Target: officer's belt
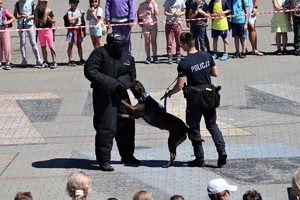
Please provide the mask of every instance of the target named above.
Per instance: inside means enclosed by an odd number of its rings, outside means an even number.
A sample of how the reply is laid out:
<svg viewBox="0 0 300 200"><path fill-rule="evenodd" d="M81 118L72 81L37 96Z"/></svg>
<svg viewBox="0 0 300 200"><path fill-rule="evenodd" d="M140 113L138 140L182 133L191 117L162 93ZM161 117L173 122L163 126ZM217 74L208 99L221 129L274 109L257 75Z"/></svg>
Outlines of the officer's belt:
<svg viewBox="0 0 300 200"><path fill-rule="evenodd" d="M190 89L194 89L198 91L202 91L206 90L213 91L211 90L215 87L214 86L213 84L201 84L203 85L198 84L200 85L190 86L192 85L186 86Z"/></svg>

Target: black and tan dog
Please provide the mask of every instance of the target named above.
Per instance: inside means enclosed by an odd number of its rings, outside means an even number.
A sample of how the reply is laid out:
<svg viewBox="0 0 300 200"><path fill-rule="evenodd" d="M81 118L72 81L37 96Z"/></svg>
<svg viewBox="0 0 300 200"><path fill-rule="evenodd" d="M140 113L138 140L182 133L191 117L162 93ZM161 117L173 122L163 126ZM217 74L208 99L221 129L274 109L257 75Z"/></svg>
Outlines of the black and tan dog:
<svg viewBox="0 0 300 200"><path fill-rule="evenodd" d="M161 167L168 167L172 166L174 161L176 157L176 149L187 137L187 133L189 134L189 138L195 140L195 137L192 137L193 133L186 125L182 120L175 116L171 114L164 111L163 107L158 104L145 90L144 86L138 81L134 79L134 85L131 89L132 93L139 102L134 106L130 104L125 100L120 100L130 112L130 114L122 114L121 117L126 118L138 119L142 117L147 123L155 127L165 130L169 130L168 146L170 154L170 159L167 164ZM199 134L197 141L199 142L203 142Z"/></svg>

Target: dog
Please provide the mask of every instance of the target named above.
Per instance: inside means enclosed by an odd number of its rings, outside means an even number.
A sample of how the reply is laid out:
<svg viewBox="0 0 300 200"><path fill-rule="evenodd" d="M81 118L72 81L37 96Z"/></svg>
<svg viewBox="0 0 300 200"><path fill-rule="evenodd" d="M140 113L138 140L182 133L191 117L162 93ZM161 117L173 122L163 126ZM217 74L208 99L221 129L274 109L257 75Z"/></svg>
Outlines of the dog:
<svg viewBox="0 0 300 200"><path fill-rule="evenodd" d="M170 154L170 160L164 165L161 167L166 168L172 166L174 161L176 158L176 149L181 143L185 141L187 137L187 132L190 139L199 142L203 142L200 135L197 137L192 136L194 134L181 119L171 114L166 112L161 105L157 102L146 92L144 87L141 82L137 80L133 80L133 86L134 87L130 88L134 96L138 101L137 105L132 105L125 100L121 100L121 103L130 111L129 114L120 114L121 118L126 118L135 119L142 118L149 124L160 129L169 131L168 147Z"/></svg>

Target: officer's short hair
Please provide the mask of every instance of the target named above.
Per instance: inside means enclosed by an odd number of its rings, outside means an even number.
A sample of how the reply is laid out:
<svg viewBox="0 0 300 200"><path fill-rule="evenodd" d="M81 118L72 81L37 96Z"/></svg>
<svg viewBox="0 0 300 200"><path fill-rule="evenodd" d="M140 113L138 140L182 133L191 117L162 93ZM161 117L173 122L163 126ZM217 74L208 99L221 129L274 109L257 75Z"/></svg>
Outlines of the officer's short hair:
<svg viewBox="0 0 300 200"><path fill-rule="evenodd" d="M189 46L190 47L194 47L195 45L195 39L192 33L188 32L182 32L180 35L180 41L185 44Z"/></svg>

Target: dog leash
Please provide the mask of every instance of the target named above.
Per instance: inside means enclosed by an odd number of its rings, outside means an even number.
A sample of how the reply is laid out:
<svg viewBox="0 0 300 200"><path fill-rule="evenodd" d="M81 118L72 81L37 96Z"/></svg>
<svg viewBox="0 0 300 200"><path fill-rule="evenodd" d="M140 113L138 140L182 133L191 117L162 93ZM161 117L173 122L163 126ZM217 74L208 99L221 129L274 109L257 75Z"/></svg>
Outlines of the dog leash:
<svg viewBox="0 0 300 200"><path fill-rule="evenodd" d="M167 109L167 103L168 93L171 86L177 81L178 77L176 77L174 81L166 88L164 98L164 110L166 113Z"/></svg>

